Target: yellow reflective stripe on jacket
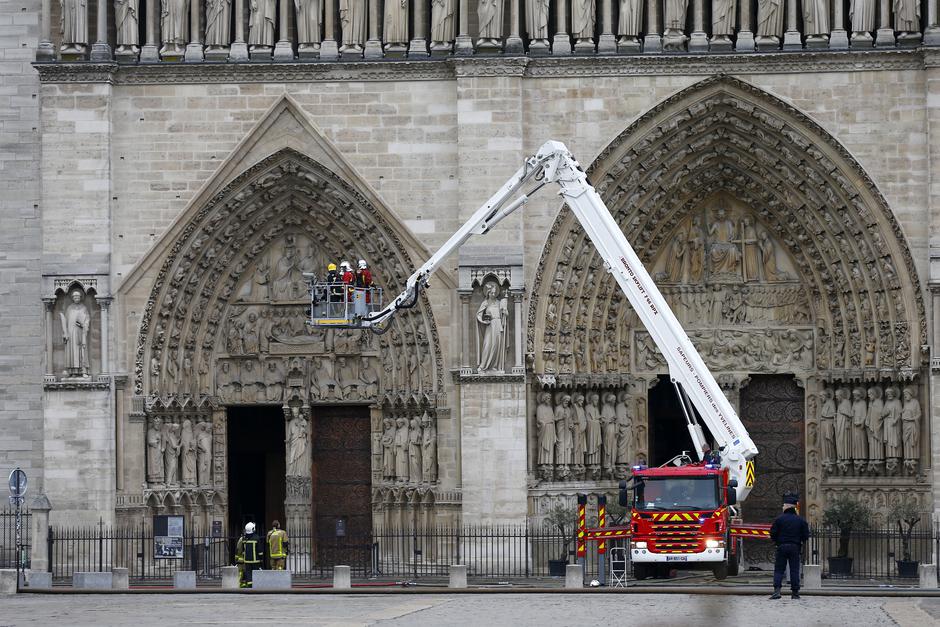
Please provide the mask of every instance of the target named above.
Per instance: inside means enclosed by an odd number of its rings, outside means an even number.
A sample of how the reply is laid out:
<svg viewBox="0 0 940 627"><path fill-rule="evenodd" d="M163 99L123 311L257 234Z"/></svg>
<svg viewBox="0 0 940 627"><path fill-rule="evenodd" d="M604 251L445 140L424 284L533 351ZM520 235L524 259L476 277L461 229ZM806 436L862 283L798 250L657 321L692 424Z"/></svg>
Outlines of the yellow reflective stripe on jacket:
<svg viewBox="0 0 940 627"><path fill-rule="evenodd" d="M257 548L257 540L244 540L244 562L251 564L260 563L260 560Z"/></svg>
<svg viewBox="0 0 940 627"><path fill-rule="evenodd" d="M269 557L275 559L287 557L284 549L284 542L286 539L286 532L282 530L273 530L268 533L268 539Z"/></svg>

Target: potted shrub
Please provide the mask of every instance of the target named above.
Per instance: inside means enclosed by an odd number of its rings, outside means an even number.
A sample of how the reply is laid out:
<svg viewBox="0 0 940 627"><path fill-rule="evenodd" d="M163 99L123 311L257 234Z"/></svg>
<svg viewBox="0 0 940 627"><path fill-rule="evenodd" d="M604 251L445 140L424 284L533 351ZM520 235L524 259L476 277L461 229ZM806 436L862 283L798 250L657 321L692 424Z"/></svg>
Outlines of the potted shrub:
<svg viewBox="0 0 940 627"><path fill-rule="evenodd" d="M902 559L896 561L899 577L917 577L919 562L912 559L911 546L912 535L915 527L922 517L915 502L907 500L900 503L893 513L900 534L902 549Z"/></svg>
<svg viewBox="0 0 940 627"><path fill-rule="evenodd" d="M551 530L556 531L562 536L562 548L556 559L549 559L549 576L564 576L569 557L570 546L577 538L578 517L576 508L569 508L558 504L548 512L545 518L545 522Z"/></svg>
<svg viewBox="0 0 940 627"><path fill-rule="evenodd" d="M824 509L822 522L825 527L839 530L839 539L837 555L828 557L830 575L851 575L853 558L848 555L850 538L853 531L868 527L871 519L871 511L867 506L846 496L837 496Z"/></svg>

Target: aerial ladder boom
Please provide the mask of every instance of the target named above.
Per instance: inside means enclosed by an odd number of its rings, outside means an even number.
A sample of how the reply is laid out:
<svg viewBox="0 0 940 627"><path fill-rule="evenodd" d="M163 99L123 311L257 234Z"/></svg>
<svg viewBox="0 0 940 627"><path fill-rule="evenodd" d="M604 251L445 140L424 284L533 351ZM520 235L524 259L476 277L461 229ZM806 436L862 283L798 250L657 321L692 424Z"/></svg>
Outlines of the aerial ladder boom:
<svg viewBox="0 0 940 627"><path fill-rule="evenodd" d="M667 363L671 380L676 385L699 461L704 460L709 449L700 425L688 404L693 405L717 444L722 466L729 468L729 478L737 481L737 500L745 499L753 484L753 469L748 468L758 451L739 418L604 203L577 162L562 142L548 141L435 253L408 279L404 290L385 308L361 319L361 327L372 327L381 332L384 324L397 310L413 306L429 277L449 255L475 234L483 234L528 201L532 193L548 183L556 183L560 188L560 194L581 224ZM532 180L537 185L526 193L520 191Z"/></svg>

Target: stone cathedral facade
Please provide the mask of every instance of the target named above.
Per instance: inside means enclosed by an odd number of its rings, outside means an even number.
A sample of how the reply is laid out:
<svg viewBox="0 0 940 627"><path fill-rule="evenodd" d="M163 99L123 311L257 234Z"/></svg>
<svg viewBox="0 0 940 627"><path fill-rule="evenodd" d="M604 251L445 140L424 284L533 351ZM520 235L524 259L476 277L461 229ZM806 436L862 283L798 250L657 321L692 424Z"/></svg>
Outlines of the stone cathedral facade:
<svg viewBox="0 0 940 627"><path fill-rule="evenodd" d="M525 523L586 492L611 494L634 462L663 463L688 445L663 360L576 220L554 194L544 192L497 229L465 246L432 280L431 288L383 334L306 326L306 272L323 273L328 262L367 260L387 299L548 138L567 142L653 276L760 448L757 484L744 515L757 522L776 512L783 491L798 490L814 521L832 496L849 493L871 506L882 523L902 498L933 514L938 502L935 360L940 264L940 66L937 0L775 1L511 0L81 1L23 0L0 12L0 209L0 467L22 466L53 505L52 522L135 524L159 513L184 513L199 525L237 527L247 517L279 518L332 534L339 519L356 534L384 526Z"/></svg>

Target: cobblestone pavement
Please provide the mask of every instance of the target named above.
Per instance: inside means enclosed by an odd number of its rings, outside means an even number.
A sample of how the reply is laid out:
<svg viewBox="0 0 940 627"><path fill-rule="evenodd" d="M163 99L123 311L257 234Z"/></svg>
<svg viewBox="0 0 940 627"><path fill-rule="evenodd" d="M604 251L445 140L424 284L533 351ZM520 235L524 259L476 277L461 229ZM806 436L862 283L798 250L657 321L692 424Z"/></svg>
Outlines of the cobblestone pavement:
<svg viewBox="0 0 940 627"><path fill-rule="evenodd" d="M769 626L826 625L870 626L881 625L920 626L940 623L940 598L805 597L801 600L770 601L764 596L661 594L436 594L332 595L231 595L209 594L175 595L54 595L26 594L0 599L0 626L13 625L133 625L137 627L148 625L275 624L341 625L345 627L375 625L442 626L446 625L517 626L635 624L696 626L747 625Z"/></svg>

